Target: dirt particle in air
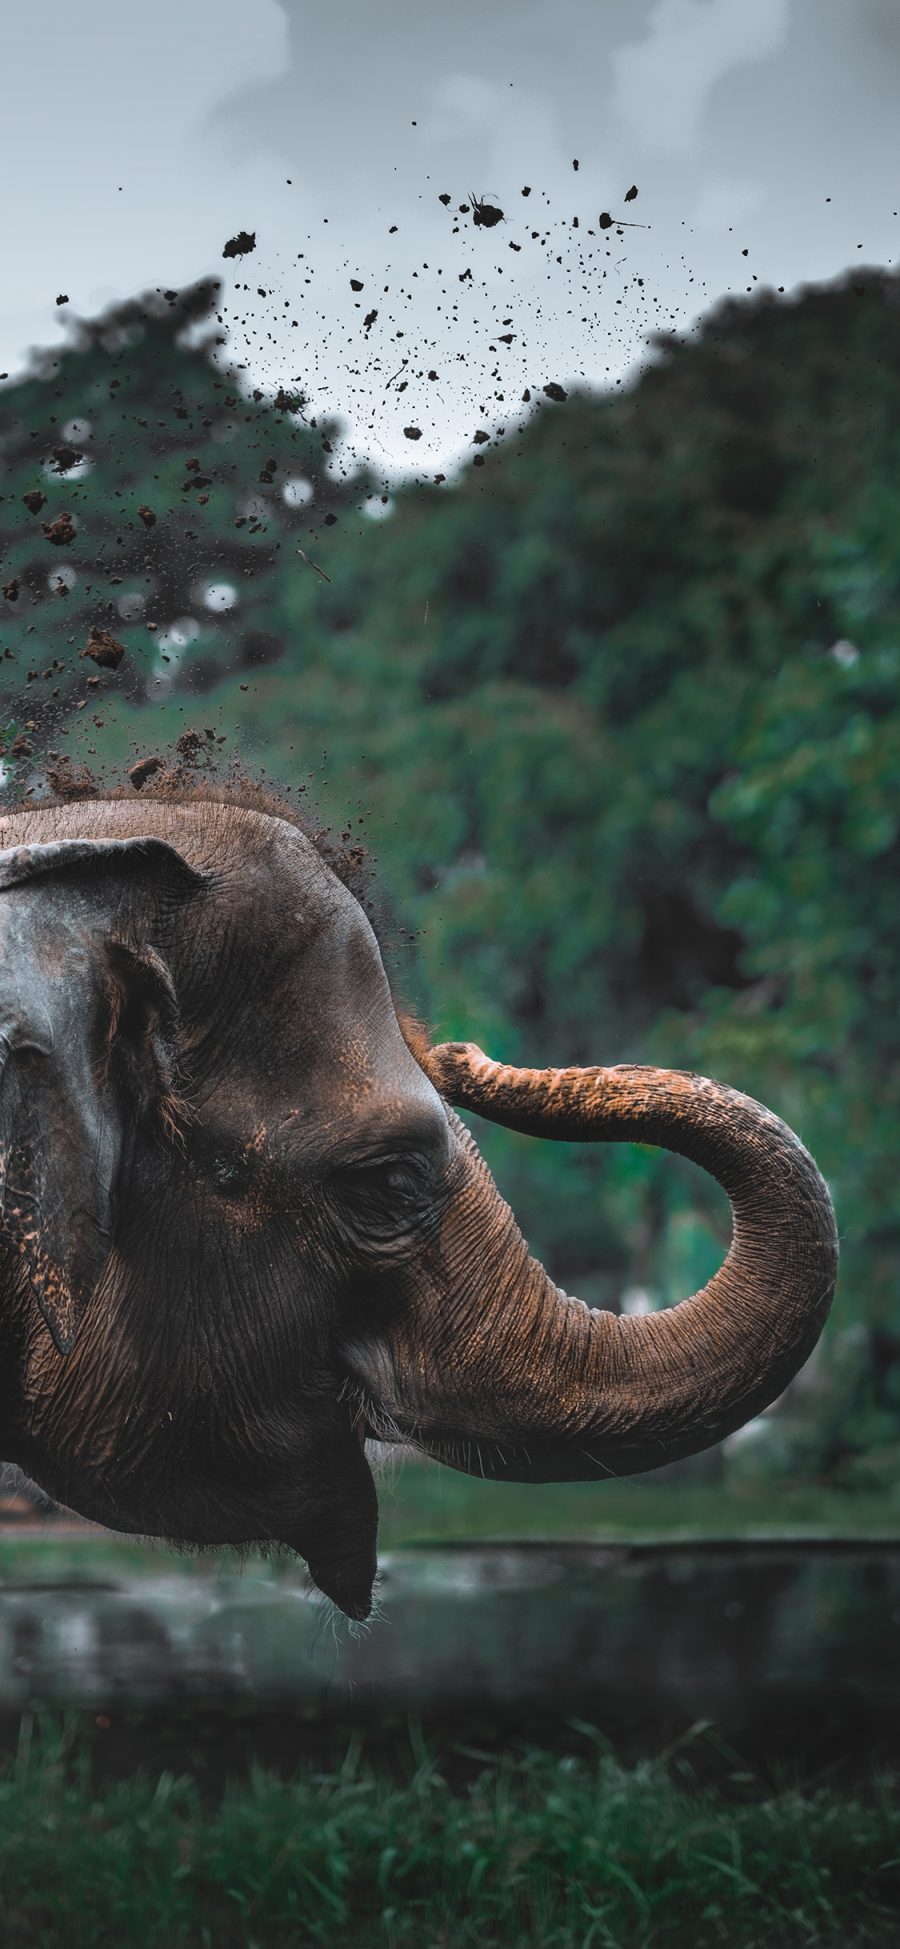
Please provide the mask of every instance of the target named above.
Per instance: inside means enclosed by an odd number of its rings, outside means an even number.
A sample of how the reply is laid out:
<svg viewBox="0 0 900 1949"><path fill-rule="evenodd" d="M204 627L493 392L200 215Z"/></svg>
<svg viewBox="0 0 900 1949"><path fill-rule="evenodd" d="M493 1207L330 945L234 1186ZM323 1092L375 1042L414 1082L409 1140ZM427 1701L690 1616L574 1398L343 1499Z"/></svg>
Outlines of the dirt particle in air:
<svg viewBox="0 0 900 1949"><path fill-rule="evenodd" d="M67 472L84 458L83 451L68 445L64 445L53 449L53 456L56 466L54 471Z"/></svg>
<svg viewBox="0 0 900 1949"><path fill-rule="evenodd" d="M31 513L36 515L46 503L46 498L39 489L29 490L22 498L23 503Z"/></svg>
<svg viewBox="0 0 900 1949"><path fill-rule="evenodd" d="M189 767L196 767L201 755L206 753L208 741L216 735L212 732L208 733L189 728L180 734L176 741L175 748L183 763Z"/></svg>
<svg viewBox="0 0 900 1949"><path fill-rule="evenodd" d="M117 669L125 653L125 647L107 631L95 625L90 628L87 644L79 653L80 658L90 658L99 665L106 668Z"/></svg>
<svg viewBox="0 0 900 1949"><path fill-rule="evenodd" d="M350 278L350 286L353 291L357 293L361 291L364 287L363 281L356 278Z"/></svg>
<svg viewBox="0 0 900 1949"><path fill-rule="evenodd" d="M153 509L143 503L137 510L138 517L147 528L151 527L156 524L157 517Z"/></svg>
<svg viewBox="0 0 900 1949"><path fill-rule="evenodd" d="M624 200L627 202L633 201L638 195L638 189L636 185L632 185L625 194Z"/></svg>
<svg viewBox="0 0 900 1949"><path fill-rule="evenodd" d="M56 296L56 305L61 306L69 302L68 294L62 293Z"/></svg>
<svg viewBox="0 0 900 1949"><path fill-rule="evenodd" d="M2 593L5 599L9 602L13 603L17 601L20 592L21 584L21 578L15 575L7 584L3 585Z"/></svg>
<svg viewBox="0 0 900 1949"><path fill-rule="evenodd" d="M420 428L413 426L403 428L404 436L411 441L417 441L422 437Z"/></svg>
<svg viewBox="0 0 900 1949"><path fill-rule="evenodd" d="M151 776L163 768L164 762L160 756L145 756L129 769L128 775L133 788L139 791Z"/></svg>
<svg viewBox="0 0 900 1949"><path fill-rule="evenodd" d="M47 780L53 792L60 798L74 798L83 797L96 790L96 780L87 766L75 763L66 753L52 752L48 754L51 761L47 767Z"/></svg>
<svg viewBox="0 0 900 1949"><path fill-rule="evenodd" d="M476 226L492 228L504 219L504 214L501 208L484 200L471 196L471 202L473 221Z"/></svg>
<svg viewBox="0 0 900 1949"><path fill-rule="evenodd" d="M566 400L568 396L566 389L561 386L558 382L551 382L544 385L543 390L545 396L554 401L558 402L562 402Z"/></svg>
<svg viewBox="0 0 900 1949"><path fill-rule="evenodd" d="M67 546L75 539L76 530L71 514L67 511L63 511L52 522L42 524L43 533L47 540L57 546Z"/></svg>
<svg viewBox="0 0 900 1949"><path fill-rule="evenodd" d="M633 221L614 218L607 210L601 213L597 219L599 228L604 231L612 227L619 229L626 227L649 227Z"/></svg>
<svg viewBox="0 0 900 1949"><path fill-rule="evenodd" d="M223 258L232 258L242 256L254 250L256 246L256 232L252 233L242 230L226 242L222 252Z"/></svg>

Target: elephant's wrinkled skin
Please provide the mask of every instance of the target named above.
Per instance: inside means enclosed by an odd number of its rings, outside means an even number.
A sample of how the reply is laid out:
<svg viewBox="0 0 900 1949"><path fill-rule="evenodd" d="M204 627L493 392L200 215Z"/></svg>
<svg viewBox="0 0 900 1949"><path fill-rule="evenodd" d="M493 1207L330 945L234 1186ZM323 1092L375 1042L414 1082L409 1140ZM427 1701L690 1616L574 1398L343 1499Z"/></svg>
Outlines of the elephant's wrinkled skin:
<svg viewBox="0 0 900 1949"><path fill-rule="evenodd" d="M0 818L0 1165L0 1450L60 1501L112 1527L202 1543L279 1539L303 1554L318 1585L354 1617L368 1613L375 1566L376 1498L363 1447L366 1431L409 1440L458 1468L522 1480L596 1477L647 1468L713 1443L773 1399L811 1351L829 1307L837 1266L830 1199L811 1159L784 1124L739 1094L692 1075L636 1068L525 1072L494 1065L468 1044L431 1048L399 1024L375 939L359 905L297 824L224 795L181 799L163 794L42 807ZM727 1261L705 1292L659 1315L630 1319L590 1310L561 1293L529 1254L452 1102L540 1136L653 1142L695 1158L723 1182L734 1204L735 1236Z"/></svg>

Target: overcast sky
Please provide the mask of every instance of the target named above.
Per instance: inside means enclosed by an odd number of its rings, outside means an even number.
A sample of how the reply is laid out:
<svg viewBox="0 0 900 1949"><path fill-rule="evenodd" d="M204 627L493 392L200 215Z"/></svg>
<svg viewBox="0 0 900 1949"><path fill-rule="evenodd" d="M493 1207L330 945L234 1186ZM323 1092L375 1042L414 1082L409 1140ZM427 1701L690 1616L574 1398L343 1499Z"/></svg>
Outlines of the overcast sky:
<svg viewBox="0 0 900 1949"><path fill-rule="evenodd" d="M31 346L59 343L67 310L88 315L150 286L181 286L213 271L222 277L230 353L256 385L305 384L317 407L342 416L358 451L426 473L447 464L478 430L510 425L526 388L613 383L635 365L650 329L683 329L723 293L832 278L850 265L896 263L900 233L900 8L895 0L456 0L452 8L402 0L158 0L143 9L114 0L8 0L4 13L0 371L21 371ZM472 191L505 213L491 228L458 210ZM222 245L239 230L257 233L253 254L223 261ZM599 229L601 211L648 228Z"/></svg>

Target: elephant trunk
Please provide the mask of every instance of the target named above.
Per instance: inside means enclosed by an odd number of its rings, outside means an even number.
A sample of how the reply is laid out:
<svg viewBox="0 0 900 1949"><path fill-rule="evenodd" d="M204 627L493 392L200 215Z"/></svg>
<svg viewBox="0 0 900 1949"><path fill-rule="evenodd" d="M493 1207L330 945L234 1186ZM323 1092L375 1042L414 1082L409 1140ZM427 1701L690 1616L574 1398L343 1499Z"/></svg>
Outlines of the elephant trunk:
<svg viewBox="0 0 900 1949"><path fill-rule="evenodd" d="M698 1075L645 1067L525 1070L492 1062L471 1045L448 1044L431 1050L424 1066L446 1101L528 1134L574 1141L633 1141L677 1151L708 1170L727 1191L733 1208L733 1238L725 1263L704 1289L671 1309L635 1318L592 1309L562 1293L528 1251L471 1139L458 1125L468 1164L465 1190L430 1283L357 1370L403 1432L441 1460L473 1472L516 1480L585 1479L644 1470L703 1449L720 1440L776 1398L810 1354L830 1308L837 1270L837 1237L830 1197L814 1162L789 1127L754 1100Z"/></svg>

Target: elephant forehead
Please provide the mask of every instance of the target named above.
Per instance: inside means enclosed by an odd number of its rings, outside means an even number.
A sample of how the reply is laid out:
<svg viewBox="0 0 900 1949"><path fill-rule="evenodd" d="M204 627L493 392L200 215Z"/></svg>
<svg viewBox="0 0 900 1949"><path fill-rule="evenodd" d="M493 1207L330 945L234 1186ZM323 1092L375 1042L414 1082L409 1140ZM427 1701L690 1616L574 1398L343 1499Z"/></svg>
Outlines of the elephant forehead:
<svg viewBox="0 0 900 1949"><path fill-rule="evenodd" d="M239 992L247 1008L293 1009L304 1019L326 1001L330 1009L369 1001L385 982L380 952L371 927L355 899L328 870L304 873L302 861L299 870L279 871L269 862L264 869L221 877L211 902L190 916L194 929L181 935L182 942L203 961L212 959L221 973L245 984Z"/></svg>
<svg viewBox="0 0 900 1949"><path fill-rule="evenodd" d="M263 1084L278 1098L293 1098L301 1081L305 1086L301 1100L308 1101L313 1083L326 1078L357 1093L369 1089L386 1056L385 1043L400 1045L392 1054L406 1056L378 946L367 920L351 895L336 882L339 897L299 899L295 887L277 901L273 890L260 899L243 892L236 904L224 898L196 938L197 958L190 970L191 1004L184 1027L205 1068L245 1080L249 1092Z"/></svg>

